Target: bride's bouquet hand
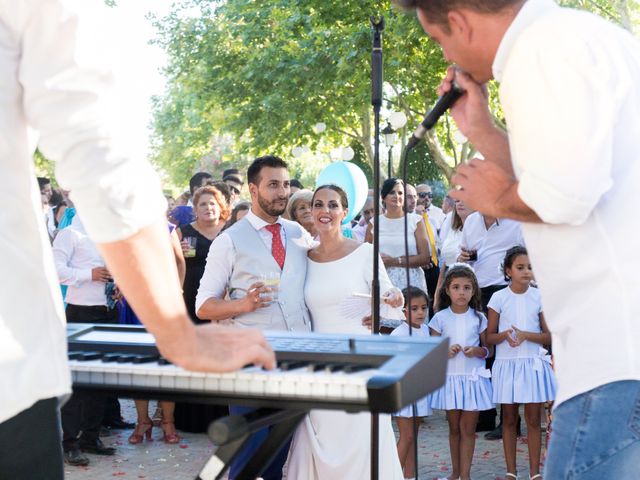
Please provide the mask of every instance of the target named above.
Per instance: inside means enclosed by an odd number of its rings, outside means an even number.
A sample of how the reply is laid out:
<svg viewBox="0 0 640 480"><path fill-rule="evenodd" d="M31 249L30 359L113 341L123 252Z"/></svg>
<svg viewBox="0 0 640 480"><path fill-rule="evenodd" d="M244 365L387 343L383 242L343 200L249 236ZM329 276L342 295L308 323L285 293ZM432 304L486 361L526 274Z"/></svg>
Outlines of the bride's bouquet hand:
<svg viewBox="0 0 640 480"><path fill-rule="evenodd" d="M393 308L401 308L404 304L404 299L401 291L396 288L392 288L383 294L382 297L383 302Z"/></svg>

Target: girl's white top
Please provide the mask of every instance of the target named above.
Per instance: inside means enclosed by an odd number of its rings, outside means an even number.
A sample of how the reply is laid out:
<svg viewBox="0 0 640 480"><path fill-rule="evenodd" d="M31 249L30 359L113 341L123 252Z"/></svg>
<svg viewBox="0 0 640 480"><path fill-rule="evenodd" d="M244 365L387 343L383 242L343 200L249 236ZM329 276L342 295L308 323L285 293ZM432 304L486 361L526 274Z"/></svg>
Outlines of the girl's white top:
<svg viewBox="0 0 640 480"><path fill-rule="evenodd" d="M542 332L538 315L542 312L542 305L539 290L531 287L521 294L514 293L511 288L507 287L493 294L487 306L499 314L499 320L498 333L514 326L523 331L538 333ZM525 341L517 347L512 347L505 341L496 346L496 360L501 359L530 358L540 356L540 345L529 341Z"/></svg>
<svg viewBox="0 0 640 480"><path fill-rule="evenodd" d="M464 314L456 314L450 308L437 312L427 326L443 336L449 338L450 346L458 343L461 347L472 346L480 346L480 334L486 330L487 326L487 319L481 312L477 312L470 308ZM447 375L460 375L471 374L475 371L485 370L485 359L476 357L467 358L461 350L454 357L449 359Z"/></svg>

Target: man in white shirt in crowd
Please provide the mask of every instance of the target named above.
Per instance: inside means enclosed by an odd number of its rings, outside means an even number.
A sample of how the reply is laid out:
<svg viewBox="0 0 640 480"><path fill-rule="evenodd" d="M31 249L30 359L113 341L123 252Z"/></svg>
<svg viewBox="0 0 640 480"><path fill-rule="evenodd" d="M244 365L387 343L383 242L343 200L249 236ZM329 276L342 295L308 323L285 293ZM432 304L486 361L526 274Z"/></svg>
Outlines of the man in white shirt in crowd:
<svg viewBox="0 0 640 480"><path fill-rule="evenodd" d="M297 223L282 219L289 197L289 175L286 162L276 156L263 156L254 160L248 169L247 176L252 204L250 211L244 218L222 233L214 240L210 248L205 269L196 298L196 311L199 318L213 321L232 319L235 325L242 327L254 327L267 330L283 330L305 332L311 331L310 317L304 301L304 289L307 261L307 252L314 243L308 232ZM243 464L254 451L258 449L267 434L266 428L252 436L249 444L231 466L230 479L236 478ZM262 475L265 480L282 479L282 468L287 456L288 442ZM250 409L231 406L231 414L247 413ZM227 291L230 299L225 299Z"/></svg>
<svg viewBox="0 0 640 480"><path fill-rule="evenodd" d="M640 453L640 302L640 283L637 278L640 265L635 236L640 229L640 215L629 215L629 205L640 205L640 163L637 140L640 129L640 43L632 34L591 14L563 8L549 0L395 0L415 10L425 31L440 45L447 60L458 65L461 71L450 70L438 93L449 91L453 77L466 92L451 111L459 129L487 160L475 160L458 168L451 196L490 216L520 220L541 293L547 322L552 334L554 361L559 388L555 404L553 431L545 468L545 479L578 478L586 480L610 478L637 478ZM509 130L508 134L494 126L483 85L494 77L500 84L500 101Z"/></svg>
<svg viewBox="0 0 640 480"><path fill-rule="evenodd" d="M370 221L373 216L374 210L374 201L372 196L368 196L360 214L360 218L356 224L352 228L352 233L354 238L362 243L365 239L366 231Z"/></svg>
<svg viewBox="0 0 640 480"><path fill-rule="evenodd" d="M70 226L59 232L53 243L53 256L60 283L68 286L66 298L66 318L68 323L118 323L117 309L108 307L105 286L112 279L95 244L88 236L79 215L75 215ZM83 451L103 455L113 455L116 449L104 446L99 437L100 428L103 421L108 398L104 394L90 393L74 393L61 409L63 436L63 449L66 462L72 465L88 465L90 460L80 452Z"/></svg>
<svg viewBox="0 0 640 480"><path fill-rule="evenodd" d="M469 263L474 269L482 295L482 304L485 311L492 294L505 287L507 283L500 268L507 250L518 245L524 245L524 241L520 222L504 218L498 218L483 214L479 212L474 212L468 216L465 222L461 242L461 253L457 261Z"/></svg>
<svg viewBox="0 0 640 480"><path fill-rule="evenodd" d="M417 185L416 189L418 197L418 202L424 205L425 211L424 213L428 216L430 222L435 228L435 233L439 232L440 229L444 220L445 215L441 209L432 203L433 195L432 188L427 183Z"/></svg>
<svg viewBox="0 0 640 480"><path fill-rule="evenodd" d="M71 392L63 306L47 232L42 221L40 190L33 175L31 128L39 133L38 147L47 158L57 161L57 177L63 187L73 191L75 204L83 218L87 230L129 302L155 339L162 356L187 369L202 371L228 371L253 362L273 367L275 357L260 331L231 329L212 325L194 326L187 314L167 230L165 214L166 205L157 175L146 161L132 158L116 148L117 116L108 116L109 109L118 104L112 97L113 71L105 65L103 52L110 47L109 32L117 31L103 19L104 1L65 2L61 0L0 0L0 122L3 131L0 141L0 170L3 174L0 202L6 206L0 219L0 262L3 268L0 292L0 467L2 478L60 480L64 477L58 418L58 401Z"/></svg>

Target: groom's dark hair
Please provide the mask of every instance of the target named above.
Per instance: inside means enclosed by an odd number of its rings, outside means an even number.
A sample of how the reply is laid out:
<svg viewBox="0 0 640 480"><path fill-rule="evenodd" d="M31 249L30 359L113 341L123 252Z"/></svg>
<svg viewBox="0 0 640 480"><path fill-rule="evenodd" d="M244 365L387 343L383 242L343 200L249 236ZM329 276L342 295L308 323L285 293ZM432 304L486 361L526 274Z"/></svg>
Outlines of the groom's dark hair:
<svg viewBox="0 0 640 480"><path fill-rule="evenodd" d="M266 167L275 168L281 168L288 169L287 163L279 157L271 155L265 155L267 156L258 157L252 162L247 171L247 175L248 183L252 183L258 185L260 181L260 175L262 168Z"/></svg>

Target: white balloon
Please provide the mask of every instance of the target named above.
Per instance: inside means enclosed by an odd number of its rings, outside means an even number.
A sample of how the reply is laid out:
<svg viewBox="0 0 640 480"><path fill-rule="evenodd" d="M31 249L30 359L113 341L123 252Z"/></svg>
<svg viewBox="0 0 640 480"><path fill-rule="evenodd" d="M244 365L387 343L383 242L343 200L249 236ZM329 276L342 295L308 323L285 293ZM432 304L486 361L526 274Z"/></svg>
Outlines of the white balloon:
<svg viewBox="0 0 640 480"><path fill-rule="evenodd" d="M393 112L389 118L389 122L394 130L398 130L405 126L407 122L407 118L404 112Z"/></svg>
<svg viewBox="0 0 640 480"><path fill-rule="evenodd" d="M297 146L292 149L292 153L295 158L297 158L301 156L304 152L302 147Z"/></svg>
<svg viewBox="0 0 640 480"><path fill-rule="evenodd" d="M355 154L353 148L349 147L343 147L341 153L341 158L346 161L348 161L354 158Z"/></svg>
<svg viewBox="0 0 640 480"><path fill-rule="evenodd" d="M330 151L330 157L334 160L340 159L342 155L342 149L338 147L339 148L335 148Z"/></svg>
<svg viewBox="0 0 640 480"><path fill-rule="evenodd" d="M314 132L318 134L324 132L326 129L326 124L322 122L318 122L320 123L315 124L313 128Z"/></svg>

